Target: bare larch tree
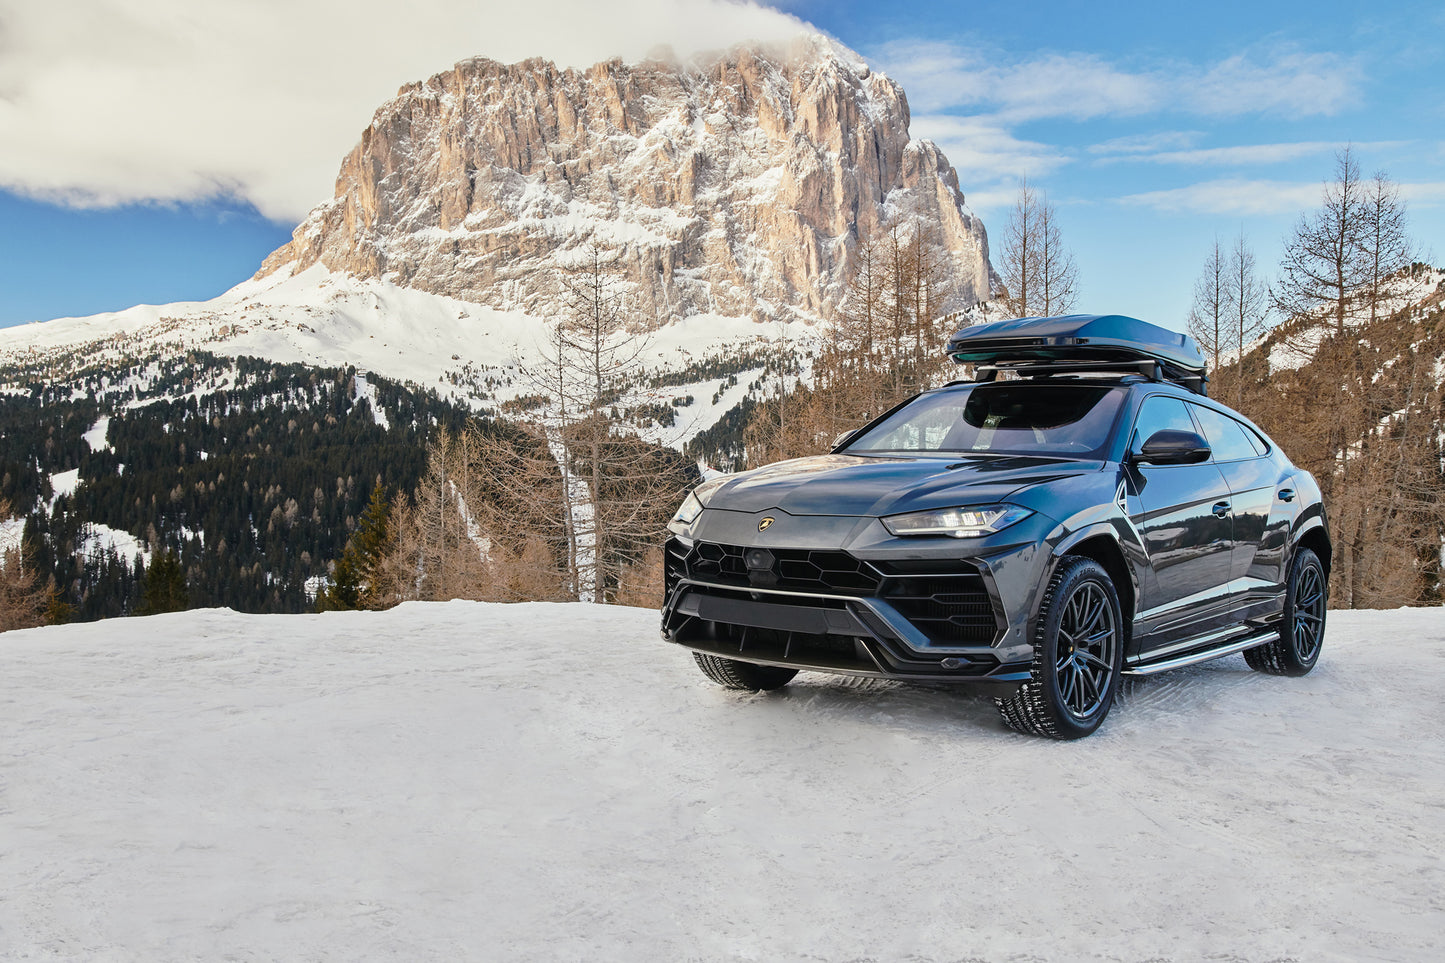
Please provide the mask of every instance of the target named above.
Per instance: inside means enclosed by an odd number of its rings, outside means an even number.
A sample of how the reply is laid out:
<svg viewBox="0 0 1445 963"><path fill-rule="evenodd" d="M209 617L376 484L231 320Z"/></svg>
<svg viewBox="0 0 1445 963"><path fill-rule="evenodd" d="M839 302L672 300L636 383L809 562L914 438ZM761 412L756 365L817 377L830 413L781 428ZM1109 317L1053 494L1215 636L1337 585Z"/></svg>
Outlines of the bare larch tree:
<svg viewBox="0 0 1445 963"><path fill-rule="evenodd" d="M952 364L942 347L958 325L954 316L943 313L943 292L948 284L944 256L936 231L920 220L898 222L858 246L849 285L827 328L823 351L814 363L812 386L800 386L760 404L745 433L748 465L825 451L839 434L851 429L923 389L944 379Z"/></svg>
<svg viewBox="0 0 1445 963"><path fill-rule="evenodd" d="M1076 304L1078 275L1073 256L1063 243L1056 212L1044 193L1037 191L1024 179L1003 236L1000 275L1007 292L1003 299L1008 311L1019 317L1060 315L1069 311Z"/></svg>
<svg viewBox="0 0 1445 963"><path fill-rule="evenodd" d="M1210 377L1216 378L1222 356L1227 355L1232 345L1229 317L1229 289L1228 268L1220 242L1217 236L1213 242L1194 287L1193 299L1187 319L1187 328L1207 360Z"/></svg>

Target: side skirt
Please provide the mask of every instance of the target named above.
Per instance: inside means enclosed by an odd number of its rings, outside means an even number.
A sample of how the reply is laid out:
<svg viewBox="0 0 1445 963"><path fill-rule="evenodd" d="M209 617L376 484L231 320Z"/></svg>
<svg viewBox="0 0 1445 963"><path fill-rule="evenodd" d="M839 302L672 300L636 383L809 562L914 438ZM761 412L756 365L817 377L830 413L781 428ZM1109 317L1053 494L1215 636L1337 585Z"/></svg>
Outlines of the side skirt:
<svg viewBox="0 0 1445 963"><path fill-rule="evenodd" d="M1217 643L1201 640L1203 646L1180 654L1139 661L1126 667L1124 673L1130 675L1149 675L1234 654L1274 640L1279 637L1278 628L1261 629L1253 628L1245 635L1233 637Z"/></svg>

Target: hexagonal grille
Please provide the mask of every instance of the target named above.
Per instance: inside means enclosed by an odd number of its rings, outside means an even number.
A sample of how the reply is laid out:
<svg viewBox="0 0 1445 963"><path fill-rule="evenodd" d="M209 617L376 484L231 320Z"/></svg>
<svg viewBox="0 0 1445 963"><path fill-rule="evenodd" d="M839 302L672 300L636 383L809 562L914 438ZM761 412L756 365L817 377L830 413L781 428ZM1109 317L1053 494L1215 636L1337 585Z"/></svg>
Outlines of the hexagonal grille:
<svg viewBox="0 0 1445 963"><path fill-rule="evenodd" d="M948 575L890 579L882 596L935 643L991 644L997 630L997 622L991 602L980 575L975 572Z"/></svg>
<svg viewBox="0 0 1445 963"><path fill-rule="evenodd" d="M773 589L823 595L875 596L883 598L937 645L991 644L999 626L981 573L968 561L943 559L864 562L843 551L768 548L773 560L769 569L748 569L744 547L699 541L690 547L669 539L666 555L666 577L668 592L682 578L745 589Z"/></svg>
<svg viewBox="0 0 1445 963"><path fill-rule="evenodd" d="M685 565L694 577L723 584L775 588L783 590L831 594L870 595L876 592L881 579L871 567L845 552L795 549L769 549L774 559L770 569L750 571L745 561L743 547L698 541L687 556Z"/></svg>

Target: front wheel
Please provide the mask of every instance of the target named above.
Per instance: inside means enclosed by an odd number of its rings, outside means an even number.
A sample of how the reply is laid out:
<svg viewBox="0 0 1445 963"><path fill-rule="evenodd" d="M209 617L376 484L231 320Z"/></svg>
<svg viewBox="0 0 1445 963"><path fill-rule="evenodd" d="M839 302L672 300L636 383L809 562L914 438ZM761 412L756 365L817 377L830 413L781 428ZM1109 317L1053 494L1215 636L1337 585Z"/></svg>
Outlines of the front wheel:
<svg viewBox="0 0 1445 963"><path fill-rule="evenodd" d="M730 689L749 691L766 691L780 688L788 684L797 675L797 670L749 663L701 653L693 652L694 657L699 667L707 677L718 684Z"/></svg>
<svg viewBox="0 0 1445 963"><path fill-rule="evenodd" d="M1327 582L1322 563L1312 550L1301 547L1292 563L1278 639L1244 652L1247 664L1255 670L1278 675L1301 676L1310 672L1317 662L1323 643L1327 605Z"/></svg>
<svg viewBox="0 0 1445 963"><path fill-rule="evenodd" d="M1062 561L1050 581L1038 616L1031 678L1011 696L994 700L1006 724L1018 731L1058 739L1076 739L1093 733L1111 709L1122 668L1124 635L1121 609L1115 588L1105 569L1092 559L1072 557Z"/></svg>

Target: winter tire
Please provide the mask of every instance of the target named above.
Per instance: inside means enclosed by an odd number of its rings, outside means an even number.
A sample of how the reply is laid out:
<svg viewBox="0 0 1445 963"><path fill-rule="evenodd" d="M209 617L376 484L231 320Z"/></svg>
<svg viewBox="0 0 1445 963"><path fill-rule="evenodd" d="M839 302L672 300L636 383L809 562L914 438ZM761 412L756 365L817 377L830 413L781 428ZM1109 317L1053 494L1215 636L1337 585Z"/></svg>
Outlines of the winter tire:
<svg viewBox="0 0 1445 963"><path fill-rule="evenodd" d="M1300 548L1291 566L1278 639L1244 652L1246 662L1252 669L1276 675L1300 676L1310 673L1317 661L1323 644L1327 609L1327 582L1322 563L1314 552L1306 548Z"/></svg>
<svg viewBox="0 0 1445 963"><path fill-rule="evenodd" d="M1035 652L1030 679L1009 697L994 699L1005 723L1020 732L1064 740L1084 737L1097 730L1112 706L1121 673L1123 654L1123 620L1115 586L1102 566L1089 558L1067 557L1059 565L1050 580L1036 620Z"/></svg>
<svg viewBox="0 0 1445 963"><path fill-rule="evenodd" d="M798 670L760 665L694 652L694 658L705 675L718 684L730 689L749 691L767 691L783 688L796 676Z"/></svg>

